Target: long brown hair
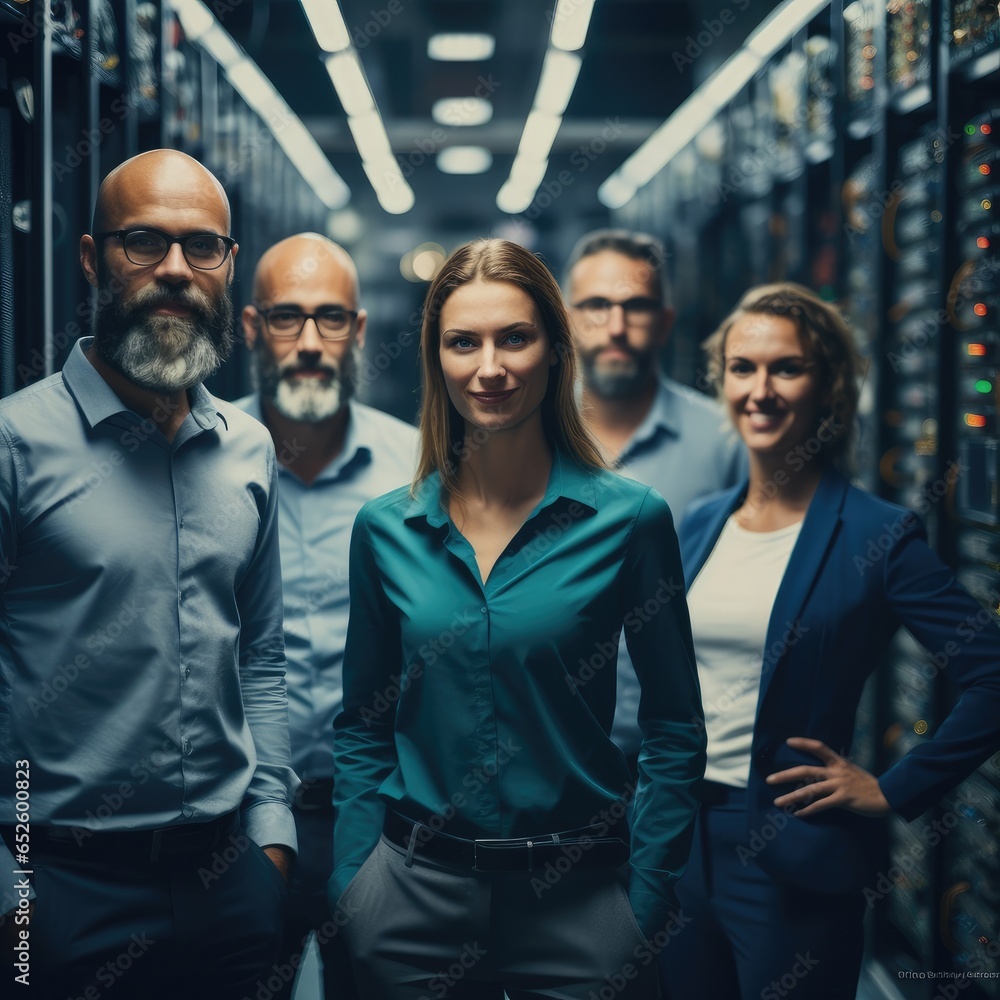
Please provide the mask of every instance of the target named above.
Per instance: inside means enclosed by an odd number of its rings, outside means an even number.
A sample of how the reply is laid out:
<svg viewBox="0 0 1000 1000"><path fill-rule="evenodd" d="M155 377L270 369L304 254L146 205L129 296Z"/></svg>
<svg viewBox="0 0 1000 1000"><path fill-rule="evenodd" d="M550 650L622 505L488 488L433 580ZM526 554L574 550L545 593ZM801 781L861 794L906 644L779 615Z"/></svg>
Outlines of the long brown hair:
<svg viewBox="0 0 1000 1000"><path fill-rule="evenodd" d="M420 456L412 490L414 494L426 477L437 471L448 494L458 495L458 462L465 454L465 422L448 396L440 359L440 316L444 303L457 288L476 279L513 284L531 297L541 316L543 327L557 356L541 407L543 428L550 445L584 468L608 468L601 452L584 423L575 397L578 363L567 314L557 282L543 263L526 249L505 239L480 239L461 246L451 254L431 284L424 305L421 339L423 388L420 421Z"/></svg>
<svg viewBox="0 0 1000 1000"><path fill-rule="evenodd" d="M703 347L708 357L710 377L720 391L724 372L726 337L736 321L749 314L761 314L788 318L795 324L812 360L816 362L819 370L819 391L830 398L829 406L820 421L827 425L828 439L823 448L826 458L844 466L854 433L860 390L858 381L862 368L851 329L836 307L824 301L807 287L791 282L781 282L753 287L744 294L737 306L705 341Z"/></svg>

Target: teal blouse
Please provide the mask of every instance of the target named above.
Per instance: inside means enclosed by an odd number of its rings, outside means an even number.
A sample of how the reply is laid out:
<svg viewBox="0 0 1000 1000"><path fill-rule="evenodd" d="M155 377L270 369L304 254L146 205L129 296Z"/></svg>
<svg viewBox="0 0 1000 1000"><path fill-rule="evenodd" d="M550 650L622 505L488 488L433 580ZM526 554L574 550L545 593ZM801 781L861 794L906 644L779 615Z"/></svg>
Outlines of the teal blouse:
<svg viewBox="0 0 1000 1000"><path fill-rule="evenodd" d="M454 525L441 501L440 479L435 473L422 484L415 499L402 488L363 505L355 524L350 553L350 617L344 663L344 711L335 722L335 869L329 893L335 901L378 842L386 806L450 835L468 838L527 837L591 826L608 826L633 798L630 898L641 928L650 936L666 924L674 882L686 864L705 757L705 730L677 541L668 505L654 490L609 472L583 469L556 453L544 497L482 582L473 548ZM623 631L641 686L639 721L643 734L637 788L631 788L625 757L609 736L615 710L617 645Z"/></svg>

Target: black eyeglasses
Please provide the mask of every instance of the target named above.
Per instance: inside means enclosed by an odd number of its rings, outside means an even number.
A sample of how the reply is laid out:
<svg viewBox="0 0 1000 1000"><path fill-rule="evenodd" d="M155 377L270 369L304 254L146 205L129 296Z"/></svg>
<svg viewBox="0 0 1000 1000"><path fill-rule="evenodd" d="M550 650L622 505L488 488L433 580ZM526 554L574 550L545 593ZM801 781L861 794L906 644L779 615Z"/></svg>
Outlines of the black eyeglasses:
<svg viewBox="0 0 1000 1000"><path fill-rule="evenodd" d="M572 304L572 308L581 311L589 322L596 324L605 324L612 309L617 306L621 307L627 321L637 324L650 324L662 308L662 304L659 300L646 297L637 297L618 302L599 297L593 297Z"/></svg>
<svg viewBox="0 0 1000 1000"><path fill-rule="evenodd" d="M198 233L175 237L154 229L127 229L93 234L95 239L114 237L121 240L126 257L132 263L141 266L152 266L158 264L166 257L170 247L175 243L179 243L187 263L196 269L209 270L217 269L223 264L236 244L236 239L212 233Z"/></svg>
<svg viewBox="0 0 1000 1000"><path fill-rule="evenodd" d="M262 317L271 336L277 339L297 339L301 334L308 319L313 319L321 338L332 341L344 340L350 336L354 321L358 315L357 311L336 307L328 307L313 313L305 313L295 308L281 306L268 309L254 306Z"/></svg>

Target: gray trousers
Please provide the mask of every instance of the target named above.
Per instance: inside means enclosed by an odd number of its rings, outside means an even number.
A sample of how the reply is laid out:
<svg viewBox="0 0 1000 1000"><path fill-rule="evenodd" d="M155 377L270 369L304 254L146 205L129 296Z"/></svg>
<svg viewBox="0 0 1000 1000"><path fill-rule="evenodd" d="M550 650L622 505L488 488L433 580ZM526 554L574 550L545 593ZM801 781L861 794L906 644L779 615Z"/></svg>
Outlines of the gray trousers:
<svg viewBox="0 0 1000 1000"><path fill-rule="evenodd" d="M489 874L460 870L406 855L383 838L338 901L361 995L367 1000L480 1000L497 997L502 986L512 1000L658 1000L660 993L654 956L641 935L624 890L614 870L605 869Z"/></svg>

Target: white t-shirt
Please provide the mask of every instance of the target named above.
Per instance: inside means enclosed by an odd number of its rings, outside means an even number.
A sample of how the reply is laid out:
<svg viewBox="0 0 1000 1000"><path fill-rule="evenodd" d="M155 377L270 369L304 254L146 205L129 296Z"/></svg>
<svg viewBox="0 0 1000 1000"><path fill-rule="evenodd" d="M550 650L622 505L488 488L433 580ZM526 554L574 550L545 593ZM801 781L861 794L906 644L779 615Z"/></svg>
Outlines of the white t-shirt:
<svg viewBox="0 0 1000 1000"><path fill-rule="evenodd" d="M739 788L747 786L766 632L775 599L802 522L769 532L753 532L741 527L730 516L710 556L692 584L687 597L708 736L706 779Z"/></svg>

